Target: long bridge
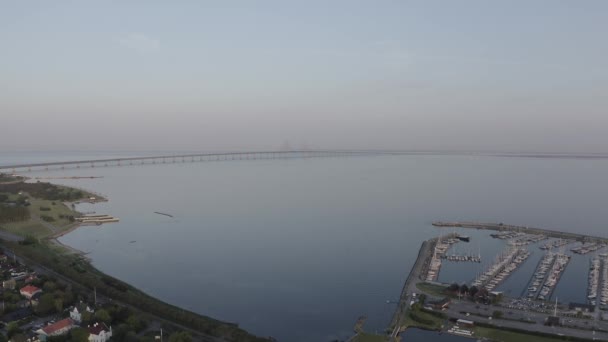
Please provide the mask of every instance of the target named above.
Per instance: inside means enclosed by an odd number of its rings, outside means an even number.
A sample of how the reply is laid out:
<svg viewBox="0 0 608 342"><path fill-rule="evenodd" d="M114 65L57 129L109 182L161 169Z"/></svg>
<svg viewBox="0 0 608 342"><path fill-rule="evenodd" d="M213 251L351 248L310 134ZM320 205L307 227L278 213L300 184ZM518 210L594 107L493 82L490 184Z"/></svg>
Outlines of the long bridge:
<svg viewBox="0 0 608 342"><path fill-rule="evenodd" d="M318 150L313 151L303 150L301 151L272 151L238 152L198 153L186 154L164 155L108 158L106 159L96 159L65 161L31 163L27 163L8 165L0 165L0 173L11 173L41 171L47 171L52 169L87 168L134 165L196 162L239 160L277 159L298 158L336 157L345 156L384 155L419 154L414 152L376 151Z"/></svg>

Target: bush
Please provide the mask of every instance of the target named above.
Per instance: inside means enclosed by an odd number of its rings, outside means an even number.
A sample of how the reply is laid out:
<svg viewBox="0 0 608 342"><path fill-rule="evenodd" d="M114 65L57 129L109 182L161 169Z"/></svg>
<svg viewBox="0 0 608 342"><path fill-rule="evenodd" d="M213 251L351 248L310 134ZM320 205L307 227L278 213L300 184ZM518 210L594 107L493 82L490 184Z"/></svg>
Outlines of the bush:
<svg viewBox="0 0 608 342"><path fill-rule="evenodd" d="M55 220L52 216L42 215L39 217L46 222L54 222Z"/></svg>

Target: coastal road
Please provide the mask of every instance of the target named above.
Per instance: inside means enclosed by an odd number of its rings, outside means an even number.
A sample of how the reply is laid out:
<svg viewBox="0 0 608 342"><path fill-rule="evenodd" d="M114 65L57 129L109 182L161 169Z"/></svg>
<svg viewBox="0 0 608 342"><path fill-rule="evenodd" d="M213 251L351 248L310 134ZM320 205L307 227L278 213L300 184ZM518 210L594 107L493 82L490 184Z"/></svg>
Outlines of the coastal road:
<svg viewBox="0 0 608 342"><path fill-rule="evenodd" d="M21 236L2 230L0 230L0 239L13 242L19 242L24 240L25 239Z"/></svg>
<svg viewBox="0 0 608 342"><path fill-rule="evenodd" d="M550 315L535 312L512 309L489 305L482 305L461 301L456 301L451 304L449 309L445 312L450 317L463 319L506 327L552 334L560 334L589 339L599 339L608 341L608 333L604 332L596 331L592 328L598 328L604 330L608 330L608 322L562 317L562 321L567 325L572 327L561 326L557 327L544 325L545 319ZM503 312L505 319L489 319L495 309ZM520 319L524 319L534 321L534 323L519 322ZM471 313L468 316L460 312Z"/></svg>

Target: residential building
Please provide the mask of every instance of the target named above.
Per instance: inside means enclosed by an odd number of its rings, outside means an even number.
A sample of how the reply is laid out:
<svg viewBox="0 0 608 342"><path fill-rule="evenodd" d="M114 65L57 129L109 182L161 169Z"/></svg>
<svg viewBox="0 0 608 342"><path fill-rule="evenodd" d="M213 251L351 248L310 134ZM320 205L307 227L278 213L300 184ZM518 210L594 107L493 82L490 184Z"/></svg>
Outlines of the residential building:
<svg viewBox="0 0 608 342"><path fill-rule="evenodd" d="M53 336L57 336L65 334L75 327L74 321L70 318L67 318L42 328L36 331L41 341L46 341L48 337Z"/></svg>
<svg viewBox="0 0 608 342"><path fill-rule="evenodd" d="M112 336L112 329L107 327L105 323L96 323L88 328L90 334L88 340L90 342L105 342L109 340Z"/></svg>
<svg viewBox="0 0 608 342"><path fill-rule="evenodd" d="M35 286L31 285L28 285L20 289L20 294L25 297L25 298L30 299L35 295L39 293L42 293L42 290Z"/></svg>
<svg viewBox="0 0 608 342"><path fill-rule="evenodd" d="M87 312L94 313L93 309L87 305L81 302L81 303L77 305L72 309L70 311L70 318L79 324L82 322L82 313L86 311Z"/></svg>

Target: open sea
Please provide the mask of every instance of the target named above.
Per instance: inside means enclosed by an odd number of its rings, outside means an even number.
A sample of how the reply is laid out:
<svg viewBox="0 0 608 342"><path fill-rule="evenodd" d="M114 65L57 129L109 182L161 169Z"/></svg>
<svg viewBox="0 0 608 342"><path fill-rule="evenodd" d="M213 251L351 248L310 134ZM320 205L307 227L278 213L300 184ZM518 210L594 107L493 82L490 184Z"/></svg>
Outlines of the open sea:
<svg viewBox="0 0 608 342"><path fill-rule="evenodd" d="M168 302L205 315L239 324L242 328L262 336L272 336L282 341L321 341L344 340L351 336L357 316L368 315L366 331L384 331L396 306L386 302L398 300L404 281L416 258L421 241L438 235L440 230L431 226L432 220L497 222L607 236L608 209L608 159L576 159L435 155L408 155L296 159L252 160L55 170L25 174L29 176L100 176L104 178L52 181L98 192L110 200L106 203L79 206L79 211L113 215L120 218L120 223L80 228L61 238L61 242L88 253L96 267ZM573 258L554 294L561 301L584 301L589 256ZM117 156L109 152L0 153L0 165L32 161L73 160ZM457 243L458 251L480 253L487 263L504 247L504 242L490 238L488 232L461 230L472 237L471 243ZM524 289L542 253L536 246L529 246L535 253L500 288L514 296ZM446 263L439 280L447 282L469 282L479 272L480 264ZM156 211L171 214L173 218L153 213ZM132 151L121 156L143 155Z"/></svg>

